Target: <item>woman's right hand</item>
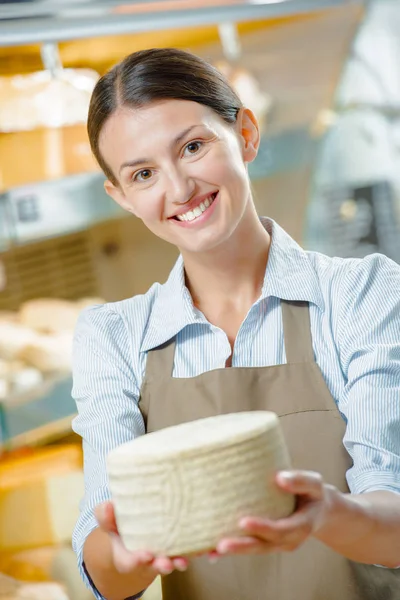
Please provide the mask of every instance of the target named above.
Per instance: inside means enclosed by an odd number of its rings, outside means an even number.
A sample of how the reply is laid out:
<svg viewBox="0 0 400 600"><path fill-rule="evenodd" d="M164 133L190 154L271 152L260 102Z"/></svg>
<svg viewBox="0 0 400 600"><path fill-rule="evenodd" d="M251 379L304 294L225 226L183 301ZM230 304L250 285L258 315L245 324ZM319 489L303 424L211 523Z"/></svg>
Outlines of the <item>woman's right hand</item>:
<svg viewBox="0 0 400 600"><path fill-rule="evenodd" d="M100 529L109 534L111 541L112 552L115 569L122 574L128 574L137 571L148 585L155 579L157 575L165 575L169 574L175 570L185 571L188 565L188 560L183 557L156 557L150 552L143 550L144 551L131 552L126 549L119 535L115 515L113 504L109 501L98 506L95 510L95 515Z"/></svg>

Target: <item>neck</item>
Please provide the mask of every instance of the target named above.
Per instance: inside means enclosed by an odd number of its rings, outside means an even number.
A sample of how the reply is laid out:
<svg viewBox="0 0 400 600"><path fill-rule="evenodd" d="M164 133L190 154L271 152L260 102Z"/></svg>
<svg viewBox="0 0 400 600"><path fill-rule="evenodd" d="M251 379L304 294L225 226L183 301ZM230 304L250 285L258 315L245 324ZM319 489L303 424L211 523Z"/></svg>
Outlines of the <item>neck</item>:
<svg viewBox="0 0 400 600"><path fill-rule="evenodd" d="M246 312L260 295L264 279L270 245L270 236L261 223L251 202L243 218L234 233L227 242L206 253L182 253L184 261L187 284L192 296L195 305L202 310L207 307L233 305L241 312Z"/></svg>

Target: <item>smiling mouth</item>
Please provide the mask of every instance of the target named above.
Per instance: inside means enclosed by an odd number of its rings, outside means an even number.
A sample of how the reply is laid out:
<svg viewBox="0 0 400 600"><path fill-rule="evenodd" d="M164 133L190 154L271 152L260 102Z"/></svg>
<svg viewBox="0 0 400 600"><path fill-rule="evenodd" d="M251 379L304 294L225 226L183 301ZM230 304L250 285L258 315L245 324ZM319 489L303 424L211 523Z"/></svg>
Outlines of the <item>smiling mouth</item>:
<svg viewBox="0 0 400 600"><path fill-rule="evenodd" d="M196 219L202 215L212 204L217 196L218 192L215 192L208 197L196 207L194 209L190 210L185 213L180 214L173 217L175 220L182 221L192 221Z"/></svg>

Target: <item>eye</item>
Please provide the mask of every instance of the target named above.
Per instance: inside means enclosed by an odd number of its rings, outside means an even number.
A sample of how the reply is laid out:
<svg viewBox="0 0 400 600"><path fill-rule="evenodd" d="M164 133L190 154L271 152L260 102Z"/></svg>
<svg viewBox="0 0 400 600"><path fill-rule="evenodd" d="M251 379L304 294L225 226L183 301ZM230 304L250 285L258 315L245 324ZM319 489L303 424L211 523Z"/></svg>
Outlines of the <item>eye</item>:
<svg viewBox="0 0 400 600"><path fill-rule="evenodd" d="M151 178L152 174L152 171L149 169L144 169L138 172L133 176L133 180L136 181L143 182L147 181Z"/></svg>
<svg viewBox="0 0 400 600"><path fill-rule="evenodd" d="M184 150L184 154L187 153L190 155L194 155L195 154L199 151L203 144L199 141L193 141L189 143L188 143L185 148Z"/></svg>

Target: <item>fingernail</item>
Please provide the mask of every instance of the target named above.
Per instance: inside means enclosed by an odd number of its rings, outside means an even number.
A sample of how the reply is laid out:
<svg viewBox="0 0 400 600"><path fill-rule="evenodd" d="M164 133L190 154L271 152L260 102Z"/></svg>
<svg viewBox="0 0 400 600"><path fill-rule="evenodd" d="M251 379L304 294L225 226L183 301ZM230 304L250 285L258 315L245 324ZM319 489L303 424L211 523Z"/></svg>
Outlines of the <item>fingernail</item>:
<svg viewBox="0 0 400 600"><path fill-rule="evenodd" d="M219 554L226 554L229 550L228 546L226 544L222 543L217 546L217 550Z"/></svg>
<svg viewBox="0 0 400 600"><path fill-rule="evenodd" d="M106 515L106 508L104 504L102 504L97 506L94 513L97 520L102 519L104 519Z"/></svg>
<svg viewBox="0 0 400 600"><path fill-rule="evenodd" d="M150 552L144 551L141 554L141 558L143 562L150 562L154 558L152 554Z"/></svg>
<svg viewBox="0 0 400 600"><path fill-rule="evenodd" d="M279 478L289 481L293 480L293 474L289 471L282 471L278 473Z"/></svg>
<svg viewBox="0 0 400 600"><path fill-rule="evenodd" d="M177 564L175 565L177 570L183 572L187 570L187 565L183 564Z"/></svg>
<svg viewBox="0 0 400 600"><path fill-rule="evenodd" d="M168 567L162 567L157 570L163 575L167 575L172 573L173 569L174 568Z"/></svg>

